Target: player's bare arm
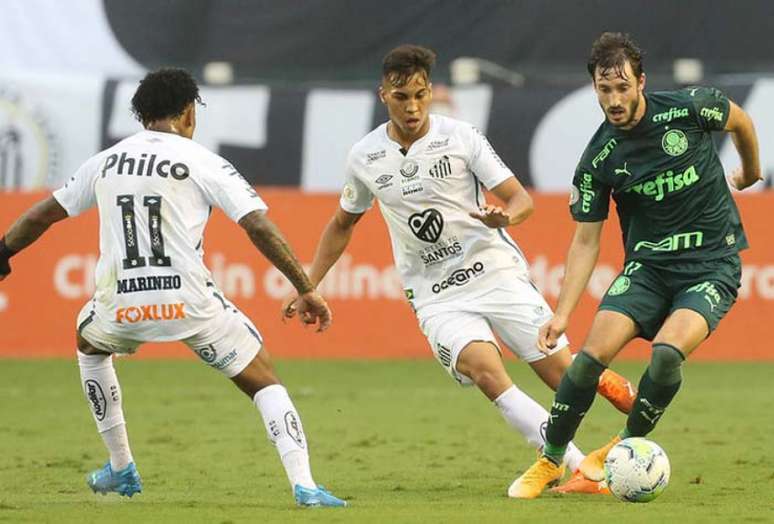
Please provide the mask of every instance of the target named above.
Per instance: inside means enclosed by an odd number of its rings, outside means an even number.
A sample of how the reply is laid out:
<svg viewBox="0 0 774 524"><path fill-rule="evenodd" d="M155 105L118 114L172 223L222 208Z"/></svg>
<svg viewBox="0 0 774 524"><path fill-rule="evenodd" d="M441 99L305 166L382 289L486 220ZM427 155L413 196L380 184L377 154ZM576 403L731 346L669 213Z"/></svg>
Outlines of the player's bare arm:
<svg viewBox="0 0 774 524"><path fill-rule="evenodd" d="M309 274L312 285L316 287L340 257L346 248L351 238L355 226L364 214L355 214L345 211L339 207L325 228L318 244ZM296 303L298 295L292 294L283 300L282 309L283 318L291 318L295 315L297 307Z"/></svg>
<svg viewBox="0 0 774 524"><path fill-rule="evenodd" d="M323 331L329 327L331 322L331 313L325 301L315 290L308 276L304 271L290 247L276 226L261 211L253 211L241 219L239 223L245 230L253 243L272 264L285 275L298 292L300 298L297 305L301 321L306 324L315 324L319 320L318 331Z"/></svg>
<svg viewBox="0 0 774 524"><path fill-rule="evenodd" d="M11 271L9 258L34 242L52 225L68 216L65 210L53 197L49 196L31 207L13 224L4 237L0 241L0 280L4 279Z"/></svg>
<svg viewBox="0 0 774 524"><path fill-rule="evenodd" d="M558 338L564 333L567 327L569 318L577 305L588 282L598 259L601 233L604 222L578 222L577 227L566 258L565 274L561 288L556 311L553 317L539 329L538 346L540 351L547 354L552 348L556 347Z"/></svg>
<svg viewBox="0 0 774 524"><path fill-rule="evenodd" d="M730 134L741 160L741 168L736 169L728 178L731 185L738 190L743 190L762 179L760 166L758 141L753 122L749 115L735 103L730 101L729 116L725 128Z"/></svg>
<svg viewBox="0 0 774 524"><path fill-rule="evenodd" d="M504 207L496 205L487 204L477 211L471 212L470 216L479 220L489 227L496 228L519 224L531 215L534 209L532 198L519 181L515 177L511 177L494 187L491 191L496 197L504 203Z"/></svg>

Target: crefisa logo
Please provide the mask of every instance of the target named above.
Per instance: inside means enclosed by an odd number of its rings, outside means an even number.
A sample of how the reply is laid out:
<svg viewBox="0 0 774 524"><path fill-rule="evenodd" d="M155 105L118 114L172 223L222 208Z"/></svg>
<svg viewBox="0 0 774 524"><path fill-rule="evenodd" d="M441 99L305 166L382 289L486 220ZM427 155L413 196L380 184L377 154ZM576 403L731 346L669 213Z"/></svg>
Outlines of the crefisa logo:
<svg viewBox="0 0 774 524"><path fill-rule="evenodd" d="M0 188L13 189L23 188L27 189L46 186L49 180L57 181L59 172L59 160L58 156L60 144L50 122L50 118L43 109L35 105L21 94L5 86L0 86Z"/></svg>

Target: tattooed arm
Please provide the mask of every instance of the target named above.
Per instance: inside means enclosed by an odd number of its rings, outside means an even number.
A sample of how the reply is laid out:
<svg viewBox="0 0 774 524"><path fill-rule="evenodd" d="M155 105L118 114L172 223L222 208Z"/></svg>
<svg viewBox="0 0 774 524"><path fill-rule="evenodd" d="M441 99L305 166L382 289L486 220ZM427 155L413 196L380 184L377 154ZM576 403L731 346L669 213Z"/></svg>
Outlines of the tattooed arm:
<svg viewBox="0 0 774 524"><path fill-rule="evenodd" d="M34 242L53 224L68 217L67 213L54 197L51 196L35 204L13 223L4 237L0 239L0 280L4 279L11 271L9 259L14 255Z"/></svg>
<svg viewBox="0 0 774 524"><path fill-rule="evenodd" d="M319 319L318 332L327 329L331 322L331 313L325 301L317 292L286 241L276 226L261 211L253 211L241 219L239 223L247 233L252 242L271 263L281 272L285 275L298 292L299 296L298 310L301 320L306 324L314 324Z"/></svg>

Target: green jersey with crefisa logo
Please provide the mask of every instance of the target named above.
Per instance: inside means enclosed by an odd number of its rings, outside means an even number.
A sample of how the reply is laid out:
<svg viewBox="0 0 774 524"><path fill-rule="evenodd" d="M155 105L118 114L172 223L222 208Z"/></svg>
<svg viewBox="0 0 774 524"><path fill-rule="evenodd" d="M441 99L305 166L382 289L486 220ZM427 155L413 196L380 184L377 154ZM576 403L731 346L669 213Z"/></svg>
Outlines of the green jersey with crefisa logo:
<svg viewBox="0 0 774 524"><path fill-rule="evenodd" d="M595 222L607 219L610 195L616 202L627 260L644 260L655 262L706 260L730 256L748 246L738 210L732 197L710 133L723 130L729 114L729 99L716 88L693 87L684 89L646 94L646 113L642 120L631 130L618 129L606 120L599 128L585 150L574 177L570 205L573 218L581 222Z"/></svg>

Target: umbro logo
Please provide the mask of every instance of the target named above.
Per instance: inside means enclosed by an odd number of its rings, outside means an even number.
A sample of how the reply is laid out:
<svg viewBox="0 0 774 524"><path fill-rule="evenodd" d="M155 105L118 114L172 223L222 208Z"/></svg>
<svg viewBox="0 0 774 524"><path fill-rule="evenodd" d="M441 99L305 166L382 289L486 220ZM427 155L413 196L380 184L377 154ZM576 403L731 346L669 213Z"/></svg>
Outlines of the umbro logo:
<svg viewBox="0 0 774 524"><path fill-rule="evenodd" d="M444 223L443 216L438 210L431 208L421 213L417 213L410 216L408 222L410 228L413 234L419 239L426 242L433 243L438 241L442 232Z"/></svg>
<svg viewBox="0 0 774 524"><path fill-rule="evenodd" d="M384 174L375 179L375 183L378 185L378 189L384 189L392 185L391 179L392 180L394 175Z"/></svg>

